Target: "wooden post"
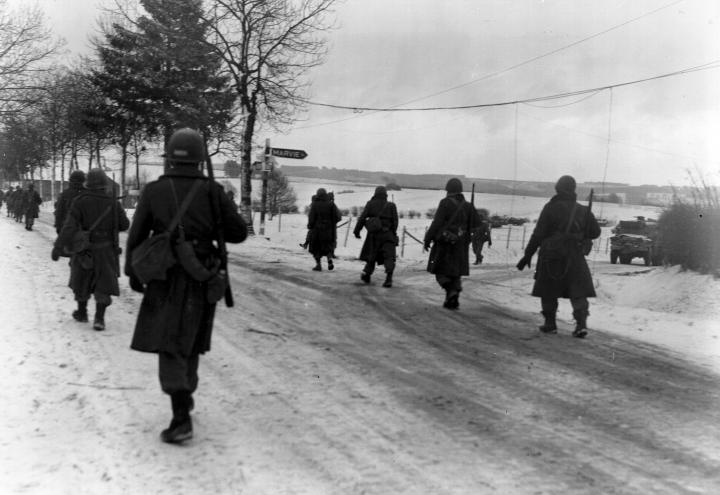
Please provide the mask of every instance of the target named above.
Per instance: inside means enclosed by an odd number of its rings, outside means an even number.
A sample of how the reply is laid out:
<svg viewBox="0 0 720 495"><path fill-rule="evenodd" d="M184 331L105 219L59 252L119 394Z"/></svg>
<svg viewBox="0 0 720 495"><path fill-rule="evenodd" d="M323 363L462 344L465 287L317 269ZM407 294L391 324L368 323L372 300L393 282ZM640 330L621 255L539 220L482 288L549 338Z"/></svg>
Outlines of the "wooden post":
<svg viewBox="0 0 720 495"><path fill-rule="evenodd" d="M506 243L506 249L509 249L510 238L512 227L511 225L508 225L508 233Z"/></svg>
<svg viewBox="0 0 720 495"><path fill-rule="evenodd" d="M347 243L351 226L352 222L352 215L349 215L349 220L348 218L347 226L344 243L344 247L347 247Z"/></svg>
<svg viewBox="0 0 720 495"><path fill-rule="evenodd" d="M278 211L278 216L277 214L278 220L278 232L281 232L281 215L282 215L280 211Z"/></svg>
<svg viewBox="0 0 720 495"><path fill-rule="evenodd" d="M526 230L526 226L527 225L523 224L523 231L522 236L521 249L524 249L525 247Z"/></svg>
<svg viewBox="0 0 720 495"><path fill-rule="evenodd" d="M406 239L406 228L407 227L403 226L401 242L401 252L400 256L403 257L404 257L404 251Z"/></svg>

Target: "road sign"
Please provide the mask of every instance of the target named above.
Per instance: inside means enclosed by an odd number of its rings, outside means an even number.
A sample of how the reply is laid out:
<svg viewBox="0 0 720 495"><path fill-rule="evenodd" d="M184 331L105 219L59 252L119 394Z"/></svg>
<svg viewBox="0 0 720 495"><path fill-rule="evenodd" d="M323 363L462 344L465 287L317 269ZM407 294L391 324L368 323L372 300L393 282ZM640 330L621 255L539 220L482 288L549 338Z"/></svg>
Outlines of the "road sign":
<svg viewBox="0 0 720 495"><path fill-rule="evenodd" d="M305 150L300 150L289 149L275 148L271 148L271 155L284 158L300 159L304 159L308 156Z"/></svg>

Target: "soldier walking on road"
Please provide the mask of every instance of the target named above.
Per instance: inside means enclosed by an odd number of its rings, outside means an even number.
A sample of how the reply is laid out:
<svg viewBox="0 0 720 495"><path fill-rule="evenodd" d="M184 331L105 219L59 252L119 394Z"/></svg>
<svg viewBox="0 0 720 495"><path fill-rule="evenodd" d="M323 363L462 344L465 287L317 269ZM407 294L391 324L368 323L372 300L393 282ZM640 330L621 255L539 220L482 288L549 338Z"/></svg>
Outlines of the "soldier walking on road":
<svg viewBox="0 0 720 495"><path fill-rule="evenodd" d="M589 314L589 304L587 298L596 296L590 271L585 258L590 240L599 237L601 231L596 219L588 207L579 204L576 200L576 183L573 177L566 175L559 178L555 186L556 195L543 207L533 233L525 250L525 254L517 264L519 271L530 266L532 257L539 247L539 252L532 295L541 298L542 313L545 321L539 328L544 333L557 333L556 316L558 305L558 298L570 298L576 325L572 335L583 339L587 334L587 318Z"/></svg>
<svg viewBox="0 0 720 495"><path fill-rule="evenodd" d="M71 253L71 273L69 285L73 290L78 307L72 314L74 319L80 322L88 322L87 304L91 296L95 298L96 308L93 324L94 329L100 331L105 329L105 310L112 303L111 296L119 296L118 279L119 275L119 250L115 240L117 232L127 230L129 226L129 221L121 204L106 193L108 180L104 170L98 168L89 170L87 176L87 190L82 193L73 201L53 248L52 259L56 262L63 253ZM86 236L80 233L87 232Z"/></svg>
<svg viewBox="0 0 720 495"><path fill-rule="evenodd" d="M448 195L440 201L432 222L425 235L424 242L424 251L430 250L427 271L434 274L439 285L444 289L446 294L443 306L448 309L457 309L459 305L459 295L462 290L461 277L469 275L469 258L470 232L480 225L480 218L475 208L464 199L462 182L456 178L451 178L447 183L445 189Z"/></svg>
<svg viewBox="0 0 720 495"><path fill-rule="evenodd" d="M397 235L398 221L398 212L395 204L387 200L387 191L385 187L378 185L373 196L366 204L354 229L354 236L360 240L363 226L366 230L366 236L359 258L366 263L361 275L361 280L369 284L376 265L384 265L386 277L382 287L392 288L394 270L396 265L396 246L400 243Z"/></svg>
<svg viewBox="0 0 720 495"><path fill-rule="evenodd" d="M23 193L21 210L24 217L25 229L31 231L34 224L34 219L39 217L39 207L42 202L40 195L35 191L33 183L29 183L27 190Z"/></svg>
<svg viewBox="0 0 720 495"><path fill-rule="evenodd" d="M488 246L492 246L491 231L491 227L489 221L489 214L488 210L484 208L481 208L477 210L481 220L480 226L472 229L471 233L472 249L475 256L475 260L474 265L478 265L482 263L483 259L482 251L484 243L487 242Z"/></svg>
<svg viewBox="0 0 720 495"><path fill-rule="evenodd" d="M314 196L308 214L308 235L306 239L309 251L313 256L316 263L313 270L318 271L322 271L321 261L322 257L327 257L328 270L333 270L334 266L332 256L334 250L336 239L336 225L341 219L341 213L324 188L320 188Z"/></svg>
<svg viewBox="0 0 720 495"><path fill-rule="evenodd" d="M144 294L130 348L139 351L159 354L159 377L162 391L170 395L173 415L169 427L161 432L163 442L178 443L191 438L193 433L190 411L194 406L193 394L198 386L199 355L209 350L216 304L225 292L227 284L218 269L222 253L218 241L221 235L227 242L240 243L247 237L247 226L220 185L209 180L202 173L199 166L206 159L203 136L188 128L176 131L169 139L166 156L169 165L165 174L157 180L146 185L140 196L128 237L125 272L129 277L131 289ZM178 260L163 273L162 279L152 279L144 286L132 265L136 250L146 239L165 234L176 216L184 207L185 212L170 233ZM191 262L203 270L213 270L212 278L201 281L185 267ZM190 245L189 259L184 262L176 242L181 239L181 233ZM217 282L222 284L217 291Z"/></svg>
<svg viewBox="0 0 720 495"><path fill-rule="evenodd" d="M12 213L12 200L14 192L12 186L10 186L4 196L6 207L6 217L10 217Z"/></svg>

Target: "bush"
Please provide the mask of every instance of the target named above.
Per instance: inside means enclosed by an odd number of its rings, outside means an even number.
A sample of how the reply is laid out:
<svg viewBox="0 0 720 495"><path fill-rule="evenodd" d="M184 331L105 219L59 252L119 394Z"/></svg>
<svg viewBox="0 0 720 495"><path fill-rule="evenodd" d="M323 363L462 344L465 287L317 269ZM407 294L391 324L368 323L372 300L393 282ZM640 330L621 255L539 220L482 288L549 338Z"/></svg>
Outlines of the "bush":
<svg viewBox="0 0 720 495"><path fill-rule="evenodd" d="M693 205L678 201L663 211L658 222L658 243L662 251L665 262L674 265L679 265L683 268L704 273L711 273L717 276L720 275L720 209L717 205L697 203Z"/></svg>

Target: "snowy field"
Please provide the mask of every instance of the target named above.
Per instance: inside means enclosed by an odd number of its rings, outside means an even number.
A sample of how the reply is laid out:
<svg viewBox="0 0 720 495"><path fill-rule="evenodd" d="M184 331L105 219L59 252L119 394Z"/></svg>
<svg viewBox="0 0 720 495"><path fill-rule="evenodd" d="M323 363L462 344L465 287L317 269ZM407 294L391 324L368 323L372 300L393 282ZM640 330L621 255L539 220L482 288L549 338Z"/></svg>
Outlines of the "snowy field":
<svg viewBox="0 0 720 495"><path fill-rule="evenodd" d="M255 489L226 491L235 470L231 462L252 464L250 460L233 460L217 445L226 446L222 438L212 440L190 460L203 469L192 470L183 451L154 442L167 416L167 405L157 389L155 357L131 352L128 347L140 296L130 291L125 278L121 278L121 295L108 310L106 333L79 332L69 315L74 303L67 285L67 263L50 261L52 205L44 204L37 228L30 233L1 213L0 218L0 248L4 252L0 285L0 366L5 384L0 391L0 400L6 406L0 426L0 486L11 487L5 493L179 493L166 487L188 486L186 493L274 493L261 487L278 486L270 471L255 479ZM707 276L661 267L644 267L638 259L631 265L610 265L603 238L589 257L598 297L591 301L589 324L591 331L617 334L657 346L710 371L720 374L720 281ZM473 267L465 289L492 302L528 313L528 321L540 321L538 300L528 295L532 286L532 269L519 272L514 268L532 227L531 221L523 237L523 227L494 229L494 246L485 249L485 263ZM314 261L298 244L305 240L306 218L303 214L277 216L266 222L264 233L230 249L232 255L261 267L268 264L307 267L308 278L321 276L310 271ZM438 291L432 276L421 276L427 258L420 245L407 234L392 291L401 290L404 284L417 284L429 291ZM319 186L335 192L339 208L362 206L371 197L374 186L294 182L301 209ZM536 219L545 199L476 195L476 204L498 213ZM356 258L362 243L351 234L354 219L339 229L335 277L359 275L362 265ZM444 192L405 190L391 193L400 210L427 211L443 197ZM616 221L638 215L654 216L656 209L604 205L603 217ZM401 228L421 239L429 218L401 219ZM237 315L242 315L242 291L251 291L262 282L250 279L236 282ZM569 304L561 301L559 320L568 329L572 320ZM262 441L248 431L243 434L258 443L246 447L262 449ZM117 402L119 394L133 394L133 403ZM113 454L114 447L129 457L123 459ZM312 325L313 314L307 313L306 325ZM225 480L217 490L212 488L219 479ZM246 480L237 480L237 486L247 487ZM310 487L301 493L315 493ZM257 215L253 226L259 230ZM214 359L224 359L216 352Z"/></svg>

